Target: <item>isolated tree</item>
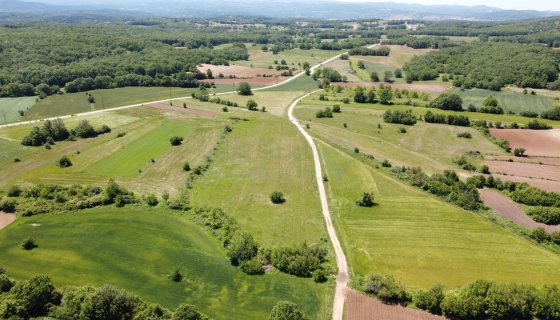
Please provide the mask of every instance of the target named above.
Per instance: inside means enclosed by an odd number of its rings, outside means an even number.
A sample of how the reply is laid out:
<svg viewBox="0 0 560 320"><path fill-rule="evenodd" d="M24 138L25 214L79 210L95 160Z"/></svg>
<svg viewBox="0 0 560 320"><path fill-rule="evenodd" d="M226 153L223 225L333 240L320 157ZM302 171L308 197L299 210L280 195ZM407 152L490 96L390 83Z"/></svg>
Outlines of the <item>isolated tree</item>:
<svg viewBox="0 0 560 320"><path fill-rule="evenodd" d="M272 203L277 204L281 204L285 202L286 201L282 192L276 191L270 195L270 199Z"/></svg>
<svg viewBox="0 0 560 320"><path fill-rule="evenodd" d="M434 108L445 110L463 111L462 106L463 102L461 98L458 94L450 93L443 93L435 99L428 104L429 107Z"/></svg>
<svg viewBox="0 0 560 320"><path fill-rule="evenodd" d="M518 157L523 157L525 153L526 150L523 148L515 148L514 151L514 155Z"/></svg>
<svg viewBox="0 0 560 320"><path fill-rule="evenodd" d="M178 136L174 136L170 138L170 142L172 146L178 146L182 144L183 138Z"/></svg>
<svg viewBox="0 0 560 320"><path fill-rule="evenodd" d="M379 82L380 80L380 78L377 72L376 71L372 71L374 72L371 72L370 77L372 82Z"/></svg>
<svg viewBox="0 0 560 320"><path fill-rule="evenodd" d="M354 89L354 96L353 98L355 103L364 103L367 101L367 97L366 97L364 88L360 86L359 86Z"/></svg>
<svg viewBox="0 0 560 320"><path fill-rule="evenodd" d="M483 106L488 107L497 107L498 105L498 101L491 95L486 98L485 98L483 102Z"/></svg>
<svg viewBox="0 0 560 320"><path fill-rule="evenodd" d="M402 70L400 68L396 68L398 69L395 69L394 74L395 77L397 78L401 78L403 77Z"/></svg>
<svg viewBox="0 0 560 320"><path fill-rule="evenodd" d="M239 95L242 95L247 96L252 95L252 90L250 84L245 82L243 82L239 84L237 90Z"/></svg>
<svg viewBox="0 0 560 320"><path fill-rule="evenodd" d="M357 64L357 67L360 69L364 69L366 68L364 62L360 60L359 60Z"/></svg>
<svg viewBox="0 0 560 320"><path fill-rule="evenodd" d="M214 79L213 74L211 69L207 69L206 74L208 79L213 79L213 77Z"/></svg>
<svg viewBox="0 0 560 320"><path fill-rule="evenodd" d="M96 131L93 127L88 120L82 120L75 128L73 131L75 136L82 138L89 138L98 136Z"/></svg>
<svg viewBox="0 0 560 320"><path fill-rule="evenodd" d="M21 248L25 250L31 250L39 246L36 245L36 244L34 239L30 237L30 238L25 239L20 245Z"/></svg>
<svg viewBox="0 0 560 320"><path fill-rule="evenodd" d="M374 194L370 192L364 192L358 200L357 203L359 206L366 207L371 207L375 205L374 198Z"/></svg>
<svg viewBox="0 0 560 320"><path fill-rule="evenodd" d="M269 316L268 320L308 320L308 318L303 312L299 310L299 308L296 304L286 301L279 301L272 310Z"/></svg>
<svg viewBox="0 0 560 320"><path fill-rule="evenodd" d="M66 156L62 156L58 161L58 166L62 168L66 168L72 166L72 163L70 159Z"/></svg>
<svg viewBox="0 0 560 320"><path fill-rule="evenodd" d="M187 172L191 170L191 166L190 166L189 162L185 162L183 165L183 171Z"/></svg>
<svg viewBox="0 0 560 320"><path fill-rule="evenodd" d="M389 70L388 70L384 72L384 82L392 82L393 72Z"/></svg>
<svg viewBox="0 0 560 320"><path fill-rule="evenodd" d="M391 87L383 87L385 88L380 88L378 92L379 98L379 102L382 104L388 105L392 103L391 102L393 98L393 93Z"/></svg>
<svg viewBox="0 0 560 320"><path fill-rule="evenodd" d="M181 282L183 278L183 276L178 268L177 268L169 275L169 279L172 281L177 282Z"/></svg>

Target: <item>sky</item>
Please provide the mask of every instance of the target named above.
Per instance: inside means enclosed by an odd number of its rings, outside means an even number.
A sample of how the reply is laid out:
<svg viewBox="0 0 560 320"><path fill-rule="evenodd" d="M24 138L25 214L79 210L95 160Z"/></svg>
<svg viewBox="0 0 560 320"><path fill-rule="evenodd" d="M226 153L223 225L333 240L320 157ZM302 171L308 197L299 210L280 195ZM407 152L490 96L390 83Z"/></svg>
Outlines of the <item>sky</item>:
<svg viewBox="0 0 560 320"><path fill-rule="evenodd" d="M507 9L526 10L526 9L544 11L549 10L556 11L560 11L560 0L535 0L531 1L523 0L472 0L468 1L454 0L409 0L405 1L401 0L395 0L394 2L408 3L413 3L429 5L449 4L456 5L466 5L470 6L477 5L483 5ZM337 0L335 1L354 2L393 2L390 0Z"/></svg>

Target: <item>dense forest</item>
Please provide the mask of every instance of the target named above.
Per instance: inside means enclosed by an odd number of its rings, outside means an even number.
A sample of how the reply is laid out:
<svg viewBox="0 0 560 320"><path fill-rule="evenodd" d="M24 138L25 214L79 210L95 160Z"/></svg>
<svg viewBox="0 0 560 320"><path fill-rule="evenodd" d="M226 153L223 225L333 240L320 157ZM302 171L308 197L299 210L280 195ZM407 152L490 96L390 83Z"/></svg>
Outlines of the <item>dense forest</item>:
<svg viewBox="0 0 560 320"><path fill-rule="evenodd" d="M454 86L468 88L474 87L495 90L499 90L506 85L515 85L522 87L559 89L560 85L558 78L560 58L560 52L538 45L523 45L508 43L494 43L477 42L445 49L414 58L404 66L408 82L420 80L431 80L436 78L441 74L449 74Z"/></svg>

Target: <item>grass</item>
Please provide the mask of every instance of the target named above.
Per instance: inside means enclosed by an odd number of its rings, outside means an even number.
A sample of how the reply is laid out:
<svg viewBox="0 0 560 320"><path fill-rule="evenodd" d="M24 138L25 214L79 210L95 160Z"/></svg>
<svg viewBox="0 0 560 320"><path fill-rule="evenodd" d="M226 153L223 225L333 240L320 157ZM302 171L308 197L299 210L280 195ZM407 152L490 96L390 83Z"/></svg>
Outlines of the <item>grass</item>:
<svg viewBox="0 0 560 320"><path fill-rule="evenodd" d="M188 88L146 87L125 87L127 88L105 89L89 91L95 98L96 102L92 105L88 102L88 98L84 92L50 96L48 98L41 100L30 109L22 120L27 120L81 113L98 110L165 99L189 96L196 89ZM231 87L218 85L216 91L227 91Z"/></svg>
<svg viewBox="0 0 560 320"><path fill-rule="evenodd" d="M30 108L36 103L36 97L21 97L17 98L0 98L0 124L7 123L14 121L21 117L19 111L23 111L25 112Z"/></svg>
<svg viewBox="0 0 560 320"><path fill-rule="evenodd" d="M158 157L174 148L170 143L169 139L174 136L185 137L189 139L189 134L193 131L195 124L178 121L167 121L152 130L138 137L132 142L127 144L125 148L122 148L92 165L84 172L87 174L101 176L113 177L117 176L122 177L130 177L137 176L150 162L150 160Z"/></svg>
<svg viewBox="0 0 560 320"><path fill-rule="evenodd" d="M459 169L453 162L454 158L469 151L476 150L486 154L490 153L501 154L501 150L484 137L481 133L474 129L447 125L431 124L419 122L414 126L407 126L384 123L382 116L383 112L359 107L348 107L343 105L341 113L337 114L331 119L316 119L314 114L320 108L316 106L301 106L296 109L296 117L303 120L311 121L311 132L322 139L326 139L349 150L358 147L362 153L370 154L381 160L387 159L396 165L404 165L414 167L418 166L429 172L438 172L444 169ZM471 133L472 139L457 138L457 133L464 131ZM400 133L399 128L406 128L407 133ZM343 128L345 122L348 128ZM382 128L377 128L379 123Z"/></svg>
<svg viewBox="0 0 560 320"><path fill-rule="evenodd" d="M10 226L0 231L0 262L15 279L24 279L36 274L48 274L57 286L100 285L105 283L126 289L149 301L159 303L174 309L182 302L192 304L215 319L265 319L274 305L280 300L296 301L313 319L327 319L330 290L330 284L319 285L308 279L298 278L275 272L261 276L247 276L238 268L231 266L220 244L205 231L185 216L157 208L133 207L121 208L105 207L74 213L57 214L18 219ZM18 246L21 240L31 236L35 239L39 247L31 251L22 250ZM180 269L185 278L181 283L171 282L166 276L176 269Z"/></svg>
<svg viewBox="0 0 560 320"><path fill-rule="evenodd" d="M13 141L8 140L0 138L0 150L3 150L0 153L0 170L3 170L11 164L15 163L14 159L17 158L21 160L24 157L33 152L33 148L29 147L23 147L19 142Z"/></svg>
<svg viewBox="0 0 560 320"><path fill-rule="evenodd" d="M549 109L556 105L550 98L540 95L533 95L510 91L499 91L499 92L481 89L471 89L462 91L458 89L454 89L453 91L461 96L463 100L463 104L465 108L471 104L472 104L478 108L482 107L482 103L485 98L491 95L498 100L500 107L506 112L511 111L517 113L524 111L532 111L540 113Z"/></svg>
<svg viewBox="0 0 560 320"><path fill-rule="evenodd" d="M192 195L192 204L196 206L206 205L223 207L238 220L242 227L254 235L258 241L268 246L279 246L301 244L304 240L309 244L318 243L325 233L313 171L313 159L307 143L294 126L284 119L267 113L255 112L250 114L252 120L236 124L234 130L220 147L208 172L196 182ZM273 205L269 198L273 191L283 192L287 201L280 205Z"/></svg>
<svg viewBox="0 0 560 320"><path fill-rule="evenodd" d="M528 242L477 215L453 206L401 182L381 169L374 169L325 144L320 144L320 150L329 180L327 184L334 220L354 274L363 275L370 273L391 274L411 288L427 288L439 283L450 289L460 286L478 279L535 284L560 284L560 275L550 271L560 268L560 256ZM371 208L358 207L355 202L361 193L367 191L374 191L377 206Z"/></svg>

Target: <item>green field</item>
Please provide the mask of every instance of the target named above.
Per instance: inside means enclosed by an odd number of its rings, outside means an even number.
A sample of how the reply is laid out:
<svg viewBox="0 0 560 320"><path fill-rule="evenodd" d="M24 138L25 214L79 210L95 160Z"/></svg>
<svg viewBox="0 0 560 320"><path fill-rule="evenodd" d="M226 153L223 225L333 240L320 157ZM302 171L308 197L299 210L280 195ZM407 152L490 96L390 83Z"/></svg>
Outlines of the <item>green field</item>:
<svg viewBox="0 0 560 320"><path fill-rule="evenodd" d="M59 95L54 95L40 101L32 107L21 120L27 120L81 113L86 112L110 108L153 101L174 98L190 96L195 89L190 88L146 87L127 87L124 88L93 90L89 92L97 100L92 106L88 101L88 96L84 92ZM230 86L217 85L217 89L212 90L218 92L230 90Z"/></svg>
<svg viewBox="0 0 560 320"><path fill-rule="evenodd" d="M235 61L230 63L233 65L252 66L262 68L268 68L269 66L276 67L275 60L279 63L282 60L286 60L288 66L296 68L301 72L303 62L307 62L312 66L320 63L341 53L343 51L327 50L323 50L313 49L309 50L293 49L282 51L275 55L270 52L262 54L260 52L257 58L251 58L247 61ZM260 51L260 46L252 49L251 53L256 53Z"/></svg>
<svg viewBox="0 0 560 320"><path fill-rule="evenodd" d="M381 169L374 169L327 145L320 143L321 154L329 180L327 184L331 207L337 229L354 274L363 275L370 273L391 274L408 286L416 288L427 288L439 283L450 289L478 279L537 284L560 284L560 275L554 271L560 268L560 256L526 241L494 224L468 212L444 202L389 175ZM359 208L355 203L361 192L374 191L377 206L370 208Z"/></svg>
<svg viewBox="0 0 560 320"><path fill-rule="evenodd" d="M311 280L275 273L258 276L247 276L238 268L231 266L220 243L186 217L157 208L129 207L123 208L105 207L76 213L58 214L19 219L0 233L0 262L15 279L24 279L36 274L48 274L57 286L99 285L106 284L127 289L145 299L173 308L184 302L191 304L216 319L265 319L274 305L280 300L296 301L313 319L328 319L330 289L328 284L318 285ZM40 246L32 251L21 250L18 246L22 239L32 236ZM180 283L171 282L166 276L178 267L186 278Z"/></svg>
<svg viewBox="0 0 560 320"><path fill-rule="evenodd" d="M536 95L524 94L519 92L505 91L499 91L499 92L481 89L475 89L463 90L455 89L452 91L462 96L464 108L472 104L476 107L480 108L484 99L491 95L498 100L500 107L506 112L511 111L517 113L524 111L532 111L540 113L549 109L556 105L560 105L558 102L555 102L550 98L540 95Z"/></svg>
<svg viewBox="0 0 560 320"><path fill-rule="evenodd" d="M0 124L7 123L14 121L21 117L19 111L24 111L24 113L36 103L36 97L20 97L18 98L0 98Z"/></svg>

